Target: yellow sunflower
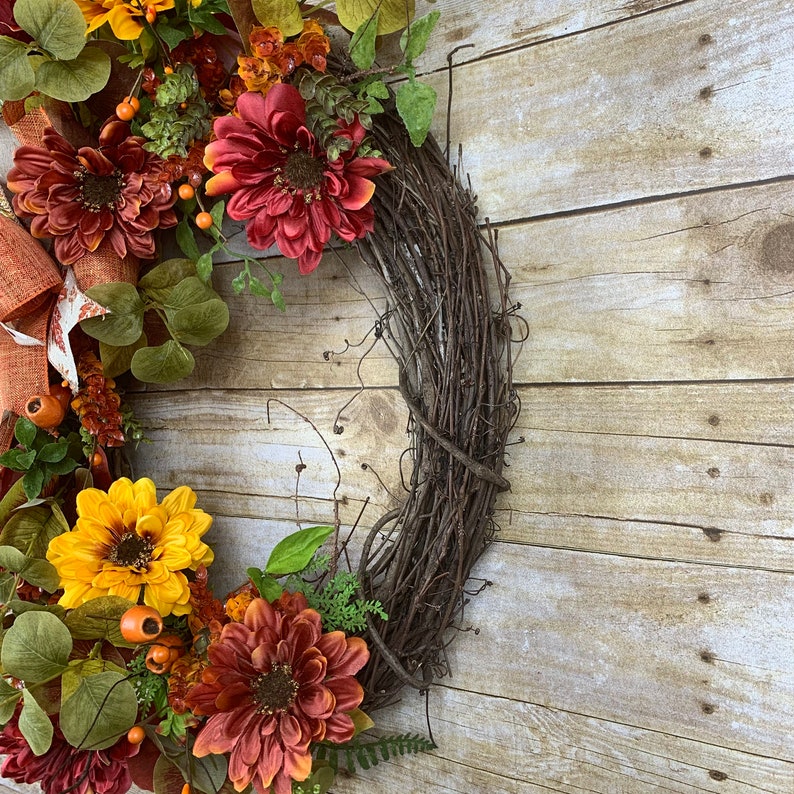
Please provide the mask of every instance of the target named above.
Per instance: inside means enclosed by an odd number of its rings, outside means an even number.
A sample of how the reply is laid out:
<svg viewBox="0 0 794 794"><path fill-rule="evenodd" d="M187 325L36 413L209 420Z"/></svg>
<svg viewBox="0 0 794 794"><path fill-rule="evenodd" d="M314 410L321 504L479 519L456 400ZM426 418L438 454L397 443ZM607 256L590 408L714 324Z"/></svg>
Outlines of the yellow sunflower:
<svg viewBox="0 0 794 794"><path fill-rule="evenodd" d="M106 595L117 595L138 603L142 592L144 603L156 609L164 616L171 614L184 615L191 611L188 581L183 571L187 569L195 570L199 564L210 565L214 552L200 540L211 525L212 517L195 507L196 495L188 486L181 486L168 495L158 505L154 482L147 478L133 482L125 477L113 482L107 493L93 488L82 490L77 497L78 520L74 529L50 540L46 558L57 568L64 593L59 602L64 607L73 608L90 599Z"/></svg>
<svg viewBox="0 0 794 794"><path fill-rule="evenodd" d="M137 40L143 30L143 24L140 20L146 15L146 9L151 7L156 13L174 8L174 0L151 0L144 2L121 0L75 0L81 11L88 25L87 34L92 32L108 22L115 37L120 40Z"/></svg>

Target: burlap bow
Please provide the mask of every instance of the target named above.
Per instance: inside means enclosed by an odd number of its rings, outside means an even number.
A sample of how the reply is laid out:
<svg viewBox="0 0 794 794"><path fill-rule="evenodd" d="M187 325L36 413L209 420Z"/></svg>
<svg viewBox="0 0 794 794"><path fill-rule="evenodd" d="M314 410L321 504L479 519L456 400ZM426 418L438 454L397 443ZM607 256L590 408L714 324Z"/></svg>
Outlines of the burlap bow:
<svg viewBox="0 0 794 794"><path fill-rule="evenodd" d="M61 269L36 240L22 226L0 213L0 323L13 325L0 332L0 451L7 448L13 436L13 426L31 396L49 394L48 361L48 334L51 317L64 284ZM96 251L87 253L72 266L77 286L82 292L97 284L124 281L137 284L139 261L133 256L119 257L107 243L103 242ZM22 145L40 145L44 129L52 123L41 108L26 113L10 114L12 103L5 103L3 110L5 120Z"/></svg>

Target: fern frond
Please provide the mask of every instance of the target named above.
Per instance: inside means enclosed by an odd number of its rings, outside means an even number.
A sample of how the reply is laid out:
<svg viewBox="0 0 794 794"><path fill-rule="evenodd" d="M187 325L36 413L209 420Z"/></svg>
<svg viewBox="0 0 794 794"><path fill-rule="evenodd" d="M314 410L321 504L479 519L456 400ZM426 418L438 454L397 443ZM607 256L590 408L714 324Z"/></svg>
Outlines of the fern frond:
<svg viewBox="0 0 794 794"><path fill-rule="evenodd" d="M329 742L319 742L316 757L327 761L336 772L341 766L353 773L358 766L366 770L383 761L387 761L391 758L408 753L426 752L436 749L436 745L429 739L418 734L398 734L381 737L377 739L354 739L340 746Z"/></svg>

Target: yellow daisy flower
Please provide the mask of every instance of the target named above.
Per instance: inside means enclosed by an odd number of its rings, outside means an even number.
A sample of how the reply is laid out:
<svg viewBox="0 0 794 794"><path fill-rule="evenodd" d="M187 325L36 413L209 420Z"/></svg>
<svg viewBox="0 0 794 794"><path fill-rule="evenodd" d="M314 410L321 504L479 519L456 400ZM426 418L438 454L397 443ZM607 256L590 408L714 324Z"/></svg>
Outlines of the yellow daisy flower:
<svg viewBox="0 0 794 794"><path fill-rule="evenodd" d="M51 539L46 557L57 569L64 593L58 602L66 608L73 608L93 598L106 595L116 595L137 603L142 592L144 603L158 610L162 616L188 614L191 610L188 581L183 571L212 563L213 551L200 539L211 526L212 517L195 507L196 495L188 486L181 486L169 494L158 505L155 484L147 477L134 482L125 477L113 482L107 493L90 487L77 494L77 523L73 530Z"/></svg>
<svg viewBox="0 0 794 794"><path fill-rule="evenodd" d="M143 30L143 24L140 20L146 15L146 9L150 7L157 13L174 8L174 0L148 0L148 2L141 2L122 0L75 0L81 11L88 25L87 35L108 22L115 37L120 40L137 40Z"/></svg>

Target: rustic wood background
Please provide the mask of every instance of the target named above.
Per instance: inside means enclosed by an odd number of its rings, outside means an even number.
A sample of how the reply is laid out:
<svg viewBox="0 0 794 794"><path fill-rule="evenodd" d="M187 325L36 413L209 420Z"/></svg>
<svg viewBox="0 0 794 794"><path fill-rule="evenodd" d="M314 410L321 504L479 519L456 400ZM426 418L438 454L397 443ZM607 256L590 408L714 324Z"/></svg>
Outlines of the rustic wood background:
<svg viewBox="0 0 794 794"><path fill-rule="evenodd" d="M427 708L438 751L386 763L338 784L337 794L460 794L537 792L790 794L794 789L794 652L792 612L794 593L794 221L794 16L785 0L633 0L525 0L509 3L444 0L439 32L423 66L442 99L435 132L446 138L447 52L469 43L454 56L451 140L479 196L480 213L495 225L529 337L516 351L515 379L523 408L509 453L512 490L500 501L498 538L475 572L490 584L466 609L466 627L449 651L454 675L430 692ZM336 498L344 525L352 525L365 503L360 532L401 499L399 457L409 440L394 367L383 345L368 352L373 322L383 303L376 282L351 255L327 256L315 275L300 278L292 263L273 260L286 274L287 314L229 290L234 264L217 268L217 285L232 305L232 327L218 342L199 352L196 374L175 389L150 389L133 400L153 442L138 449L135 474L151 476L164 491L188 482L215 519L211 537L221 553L215 568L219 589L239 584L245 567L264 558L269 545L296 525L331 521ZM407 691L399 705L374 715L385 731L425 731L425 701Z"/></svg>

